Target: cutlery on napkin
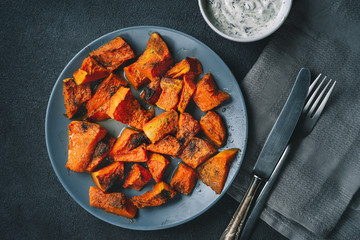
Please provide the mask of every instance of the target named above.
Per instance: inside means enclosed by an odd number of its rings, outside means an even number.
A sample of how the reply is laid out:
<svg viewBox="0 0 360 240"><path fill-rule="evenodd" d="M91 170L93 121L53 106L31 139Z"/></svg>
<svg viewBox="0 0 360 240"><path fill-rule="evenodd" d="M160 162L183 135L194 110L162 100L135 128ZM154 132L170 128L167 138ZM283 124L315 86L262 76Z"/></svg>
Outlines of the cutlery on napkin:
<svg viewBox="0 0 360 240"><path fill-rule="evenodd" d="M334 2L305 0L297 2L293 8L286 25L276 32L254 66L240 84L247 101L249 120L249 137L247 150L243 165L238 176L229 192L235 199L241 199L250 180L250 173L259 152L286 99L286 94L294 83L287 80L294 79L297 71L303 65L310 66L316 76L319 72L324 72L339 82L322 116L311 134L306 139L298 139L296 144L297 148L291 152L262 214L261 218L285 236L292 239L360 239L360 135L360 100L358 74L360 58L360 32L357 8L344 0Z"/></svg>

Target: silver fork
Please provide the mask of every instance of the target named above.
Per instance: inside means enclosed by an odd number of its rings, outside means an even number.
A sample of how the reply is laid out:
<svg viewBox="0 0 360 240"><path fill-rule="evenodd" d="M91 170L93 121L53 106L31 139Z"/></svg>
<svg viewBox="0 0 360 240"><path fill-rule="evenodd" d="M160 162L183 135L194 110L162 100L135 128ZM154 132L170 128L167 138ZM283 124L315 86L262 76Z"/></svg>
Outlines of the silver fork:
<svg viewBox="0 0 360 240"><path fill-rule="evenodd" d="M294 138L301 136L305 136L309 135L319 119L322 112L334 88L336 81L332 81L332 79L326 81L327 77L325 76L319 84L321 73L318 76L310 86L307 97L306 103L303 109L300 119L296 128L295 133L286 148L272 174L260 193L248 218L243 226L239 226L238 232L236 235L245 240L249 239L266 202L270 194L271 190L290 151L294 144Z"/></svg>

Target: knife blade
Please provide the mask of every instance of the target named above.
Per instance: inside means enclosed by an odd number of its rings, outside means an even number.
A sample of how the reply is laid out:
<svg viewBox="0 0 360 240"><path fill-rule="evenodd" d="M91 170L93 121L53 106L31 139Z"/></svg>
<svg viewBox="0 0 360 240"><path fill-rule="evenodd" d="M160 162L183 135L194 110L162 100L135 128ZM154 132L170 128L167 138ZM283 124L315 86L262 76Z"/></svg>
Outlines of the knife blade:
<svg viewBox="0 0 360 240"><path fill-rule="evenodd" d="M240 235L253 201L261 184L267 181L273 171L283 152L295 128L301 114L306 98L310 83L310 71L306 68L302 68L298 74L292 89L287 100L272 129L269 134L267 139L258 157L253 170L253 179L243 199L230 222L220 238L222 240L227 240L238 239Z"/></svg>
<svg viewBox="0 0 360 240"><path fill-rule="evenodd" d="M286 103L283 108L270 133L262 149L254 167L253 173L264 180L269 178L281 156L296 126L304 105L310 83L310 71L303 67L298 74L296 81Z"/></svg>

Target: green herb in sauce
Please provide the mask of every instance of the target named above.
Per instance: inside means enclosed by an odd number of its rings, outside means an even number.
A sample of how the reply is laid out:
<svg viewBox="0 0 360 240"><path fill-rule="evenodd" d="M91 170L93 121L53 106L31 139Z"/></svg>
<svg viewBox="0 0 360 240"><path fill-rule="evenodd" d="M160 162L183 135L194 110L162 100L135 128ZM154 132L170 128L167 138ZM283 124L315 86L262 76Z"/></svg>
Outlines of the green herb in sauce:
<svg viewBox="0 0 360 240"><path fill-rule="evenodd" d="M278 17L280 10L285 0L209 0L208 9L207 9L210 16L212 16L211 21L215 27L227 35L234 37L252 37L260 34L279 20Z"/></svg>

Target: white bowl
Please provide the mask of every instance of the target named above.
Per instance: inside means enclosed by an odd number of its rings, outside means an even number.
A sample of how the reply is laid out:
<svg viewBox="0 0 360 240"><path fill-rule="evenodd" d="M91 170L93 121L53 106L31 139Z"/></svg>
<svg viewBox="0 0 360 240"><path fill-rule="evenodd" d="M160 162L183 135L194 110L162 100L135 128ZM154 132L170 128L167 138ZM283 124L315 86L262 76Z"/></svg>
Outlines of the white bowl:
<svg viewBox="0 0 360 240"><path fill-rule="evenodd" d="M283 1L282 6L275 20L275 22L264 30L259 33L252 36L231 36L225 33L219 29L211 22L210 18L212 17L211 13L208 12L205 6L210 1L208 0L198 0L198 2L202 16L206 22L212 29L214 31L221 36L227 39L238 42L251 42L259 40L264 38L270 35L276 31L284 22L288 15L290 11L292 3L292 0L281 0Z"/></svg>

